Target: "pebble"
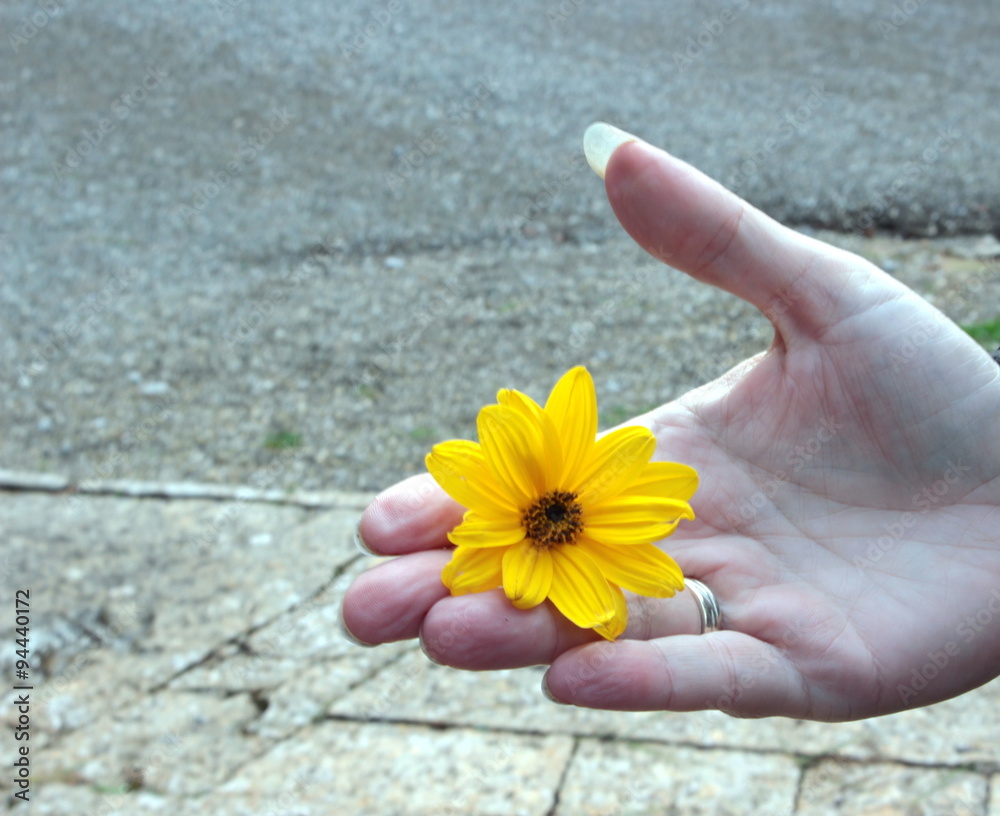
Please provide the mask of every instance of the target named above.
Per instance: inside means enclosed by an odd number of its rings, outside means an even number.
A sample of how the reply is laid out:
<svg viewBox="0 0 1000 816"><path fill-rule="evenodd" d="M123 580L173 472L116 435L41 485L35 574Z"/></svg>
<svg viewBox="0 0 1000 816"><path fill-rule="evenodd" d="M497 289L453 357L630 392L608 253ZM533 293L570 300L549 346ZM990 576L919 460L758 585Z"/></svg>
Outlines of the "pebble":
<svg viewBox="0 0 1000 816"><path fill-rule="evenodd" d="M139 393L144 396L159 396L167 394L170 390L169 384L162 381L152 381L143 383L139 385Z"/></svg>

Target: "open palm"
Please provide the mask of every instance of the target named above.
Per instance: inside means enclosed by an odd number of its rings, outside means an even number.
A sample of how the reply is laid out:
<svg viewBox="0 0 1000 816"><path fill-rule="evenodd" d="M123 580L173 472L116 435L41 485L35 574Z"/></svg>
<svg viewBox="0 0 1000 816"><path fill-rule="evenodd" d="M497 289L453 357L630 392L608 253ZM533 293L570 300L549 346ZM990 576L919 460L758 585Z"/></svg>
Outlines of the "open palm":
<svg viewBox="0 0 1000 816"><path fill-rule="evenodd" d="M546 691L558 701L599 708L689 710L715 707L740 716L780 715L836 720L870 716L935 702L969 690L1000 674L1000 372L989 356L952 323L909 289L861 259L785 229L682 162L637 141L617 148L606 169L608 196L621 222L638 243L677 269L740 296L760 309L775 325L775 340L767 352L747 361L720 379L630 423L650 426L659 440L657 458L693 464L703 484L692 502L698 520L681 525L666 547L688 576L700 579L716 593L723 613L723 631L698 636L696 607L685 592L665 601L632 597L630 623L624 639L611 643L571 626L548 603L525 612L511 608L501 591L451 598L440 581L448 532L462 512L427 476L410 478L382 494L363 515L361 530L368 546L378 553L406 555L361 575L344 599L343 622L355 637L370 644L418 636L434 660L462 668L489 669L549 663Z"/></svg>

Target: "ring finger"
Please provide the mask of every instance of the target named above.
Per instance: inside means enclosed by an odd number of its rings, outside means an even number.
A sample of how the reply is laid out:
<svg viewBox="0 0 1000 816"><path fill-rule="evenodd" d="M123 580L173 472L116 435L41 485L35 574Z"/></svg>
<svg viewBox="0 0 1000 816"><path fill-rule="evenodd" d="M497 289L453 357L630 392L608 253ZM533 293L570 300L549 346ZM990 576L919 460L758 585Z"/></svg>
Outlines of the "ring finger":
<svg viewBox="0 0 1000 816"><path fill-rule="evenodd" d="M595 632L576 627L547 602L526 611L514 608L499 589L483 593L452 597L440 581L440 571L451 555L447 550L408 555L377 566L360 576L345 597L342 609L343 625L353 638L369 645L420 637L425 653L438 663L464 669L487 670L547 664L572 647L601 639ZM630 618L623 639L647 640L677 634L699 634L702 630L701 603L689 588L668 599L658 599L627 594Z"/></svg>

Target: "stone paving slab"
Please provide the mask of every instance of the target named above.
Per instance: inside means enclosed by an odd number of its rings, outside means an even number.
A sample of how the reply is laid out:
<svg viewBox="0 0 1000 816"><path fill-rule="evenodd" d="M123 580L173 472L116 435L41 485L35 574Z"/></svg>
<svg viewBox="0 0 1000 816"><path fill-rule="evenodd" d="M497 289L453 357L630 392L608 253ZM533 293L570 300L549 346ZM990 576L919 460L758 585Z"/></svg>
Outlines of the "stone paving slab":
<svg viewBox="0 0 1000 816"><path fill-rule="evenodd" d="M799 775L799 766L791 757L716 750L704 750L635 741L609 741L583 740L574 756L559 797L558 816L587 816L667 814L671 816L741 816L745 814L784 814L792 812Z"/></svg>
<svg viewBox="0 0 1000 816"><path fill-rule="evenodd" d="M685 713L651 712L630 713L595 711L552 704L539 692L543 669L534 668L474 674L437 666L416 652L383 669L376 678L333 703L331 713L362 718L379 716L428 722L449 722L485 728L532 730L660 741L671 743L816 756L831 754L858 760L890 758L905 762L956 765L973 762L998 763L996 712L1000 706L1000 679L953 700L930 707L884 717L845 723L823 723L777 718L741 721L713 711Z"/></svg>
<svg viewBox="0 0 1000 816"><path fill-rule="evenodd" d="M311 813L369 814L373 816L466 814L544 816L549 813L574 741L564 736L528 737L466 729L434 730L415 726L331 721L320 724L296 739L285 741L266 756L246 766L203 805L210 811L249 815L267 812L267 805L277 797L289 796Z"/></svg>
<svg viewBox="0 0 1000 816"><path fill-rule="evenodd" d="M358 558L324 590L295 609L254 632L240 642L217 651L209 659L174 679L169 688L207 691L226 694L253 693L264 708L259 717L247 726L246 732L281 740L321 716L335 699L375 674L382 667L417 649L413 643L390 644L380 649L359 649L341 636L339 625L339 607L344 591L354 577L369 565L370 559Z"/></svg>
<svg viewBox="0 0 1000 816"><path fill-rule="evenodd" d="M351 543L358 497L343 496L344 506L321 512L285 502L73 495L23 488L0 493L0 540L6 542L4 584L32 587L35 670L32 747L33 802L24 814L248 816L343 814L717 814L947 814L999 816L996 728L1000 681L934 707L876 719L836 725L780 719L737 721L715 712L682 714L598 712L555 705L540 695L541 668L472 674L434 665L410 642L369 649L349 644L338 632L338 604L351 579L378 560L360 556ZM3 697L1 755L13 756L10 693ZM223 526L210 527L225 508L238 508ZM7 800L12 782L3 775L0 790Z"/></svg>
<svg viewBox="0 0 1000 816"><path fill-rule="evenodd" d="M296 506L235 501L174 501L22 492L0 493L0 536L5 543L5 577L13 587L31 587L31 653L35 679L32 746L36 749L34 771L39 784L66 778L102 789L136 785L190 794L212 786L284 732L247 726L263 713L257 687L236 694L225 688L157 692L175 676L248 639L283 613L290 613L276 633L292 636L306 619L337 642L326 651L331 658L346 648L336 628L336 605L348 578L338 584L335 576L360 559L351 539L358 512L353 508L317 514ZM195 769L175 771L169 755L160 772L148 757L158 738L175 733L199 759ZM6 757L14 750L11 729L4 728L0 743ZM12 693L6 693L1 718L10 725ZM348 674L353 678L365 675L363 661L354 661ZM3 676L11 676L11 653L3 651ZM220 752L217 743L226 732L238 736ZM4 621L3 642L12 642L13 631ZM372 660L392 659L390 651Z"/></svg>
<svg viewBox="0 0 1000 816"><path fill-rule="evenodd" d="M188 796L208 793L228 779L233 772L267 747L265 740L247 732L247 726L260 712L251 694L229 696L165 691L144 697L122 710L110 710L89 727L65 736L58 744L39 754L34 767L37 783L43 787L47 781L72 779L92 787L109 790L121 787L146 788L165 794ZM220 738L223 734L229 736L221 751Z"/></svg>
<svg viewBox="0 0 1000 816"><path fill-rule="evenodd" d="M57 661L66 659L68 651L84 644L124 648L140 642L144 652L163 656L163 679L203 656L206 650L243 631L257 627L317 592L338 566L358 556L349 541L358 515L353 510L319 515L307 526L308 511L292 506L272 506L249 502L161 502L99 497L6 493L0 509L0 523L5 528L11 583L31 586L36 615L33 626L34 649L58 653ZM73 632L78 641L65 643Z"/></svg>
<svg viewBox="0 0 1000 816"><path fill-rule="evenodd" d="M168 797L145 791L129 791L123 788L94 789L66 783L55 782L45 786L38 799L33 798L28 809L20 806L17 810L30 812L31 816L120 816L172 816L190 813L188 801L178 797Z"/></svg>
<svg viewBox="0 0 1000 816"><path fill-rule="evenodd" d="M802 783L797 813L801 816L838 816L842 814L870 814L880 816L985 816L989 782L984 775L958 769L928 769L878 763L860 765L824 762L806 771Z"/></svg>

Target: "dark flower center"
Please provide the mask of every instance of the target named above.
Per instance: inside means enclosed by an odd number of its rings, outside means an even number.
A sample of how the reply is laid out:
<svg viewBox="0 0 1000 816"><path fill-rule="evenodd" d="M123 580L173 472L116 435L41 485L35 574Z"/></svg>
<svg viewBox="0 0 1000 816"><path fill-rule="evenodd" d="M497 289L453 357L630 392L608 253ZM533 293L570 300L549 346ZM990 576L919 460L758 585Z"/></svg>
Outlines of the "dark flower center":
<svg viewBox="0 0 1000 816"><path fill-rule="evenodd" d="M576 500L576 494L562 491L553 491L543 495L525 511L522 517L522 524L528 537L539 547L547 548L557 544L572 543L583 529L582 508Z"/></svg>
<svg viewBox="0 0 1000 816"><path fill-rule="evenodd" d="M557 524L565 519L568 513L567 507L563 504L553 504L545 509L545 514L548 520L554 524Z"/></svg>

